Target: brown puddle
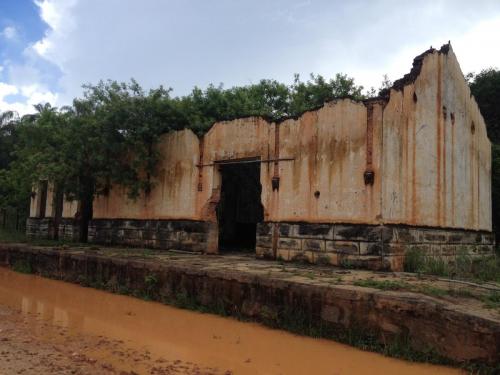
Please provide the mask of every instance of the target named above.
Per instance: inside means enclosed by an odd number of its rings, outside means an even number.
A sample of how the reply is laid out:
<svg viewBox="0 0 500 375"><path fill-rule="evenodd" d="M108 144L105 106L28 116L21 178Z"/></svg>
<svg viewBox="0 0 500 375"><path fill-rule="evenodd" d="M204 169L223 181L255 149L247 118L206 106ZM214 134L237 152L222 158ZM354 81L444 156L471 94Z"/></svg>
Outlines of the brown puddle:
<svg viewBox="0 0 500 375"><path fill-rule="evenodd" d="M24 275L0 268L0 305L20 311L37 341L52 343L61 342L61 335L81 344L80 353L89 357L107 360L117 372L133 370L138 373L229 374L382 374L460 374L459 370L436 366L410 363L359 350L332 341L302 337L278 330L272 330L256 324L239 322L235 320L183 310L155 303L109 293L30 275ZM161 363L186 364L165 372L158 371ZM103 342L115 342L114 346L99 345Z"/></svg>

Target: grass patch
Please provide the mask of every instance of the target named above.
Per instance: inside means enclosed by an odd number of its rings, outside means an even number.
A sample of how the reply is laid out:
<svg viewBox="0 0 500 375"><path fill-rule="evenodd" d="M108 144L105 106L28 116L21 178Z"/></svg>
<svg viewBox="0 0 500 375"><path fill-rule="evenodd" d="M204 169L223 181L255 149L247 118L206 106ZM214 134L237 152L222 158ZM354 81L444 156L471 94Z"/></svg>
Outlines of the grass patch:
<svg viewBox="0 0 500 375"><path fill-rule="evenodd" d="M450 291L440 288L429 285L422 285L420 286L416 286L413 290L424 294L436 297L441 297L446 295L450 295Z"/></svg>
<svg viewBox="0 0 500 375"><path fill-rule="evenodd" d="M488 307L493 308L500 307L500 293L494 292L488 297L481 296L471 292L470 290L461 288L459 289L445 289L426 284L411 284L403 281L381 280L366 279L362 280L353 281L353 285L372 288L382 290L393 290L391 291L403 290L422 294L434 297L441 297L448 296L466 298L473 298L484 302Z"/></svg>
<svg viewBox="0 0 500 375"><path fill-rule="evenodd" d="M500 292L492 291L494 292L490 292L490 294L485 297L484 296L485 307L489 308L500 309Z"/></svg>
<svg viewBox="0 0 500 375"><path fill-rule="evenodd" d="M500 283L500 257L496 256L471 257L463 248L458 252L453 262L448 262L441 258L427 257L418 248L411 248L405 253L404 270L407 272L433 275L456 279L467 280L478 282L487 282L491 281Z"/></svg>
<svg viewBox="0 0 500 375"><path fill-rule="evenodd" d="M17 272L27 274L32 274L33 272L33 270L29 261L25 260L18 260L12 265L12 269Z"/></svg>
<svg viewBox="0 0 500 375"><path fill-rule="evenodd" d="M22 243L27 242L27 239L24 231L18 231L9 229L1 228L0 229L0 242L3 243Z"/></svg>
<svg viewBox="0 0 500 375"><path fill-rule="evenodd" d="M366 280L358 280L353 282L353 285L364 287L368 287L383 290L407 290L411 289L411 285L407 283L402 281L382 280L364 279Z"/></svg>

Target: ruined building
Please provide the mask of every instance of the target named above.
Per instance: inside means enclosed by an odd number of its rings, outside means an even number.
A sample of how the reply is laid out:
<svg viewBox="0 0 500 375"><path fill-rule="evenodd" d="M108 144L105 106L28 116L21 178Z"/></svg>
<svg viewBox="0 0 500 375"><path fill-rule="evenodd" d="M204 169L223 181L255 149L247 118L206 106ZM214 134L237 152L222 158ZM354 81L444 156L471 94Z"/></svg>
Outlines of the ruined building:
<svg viewBox="0 0 500 375"><path fill-rule="evenodd" d="M414 59L412 71L380 97L363 101L341 99L327 102L320 108L303 113L300 117L271 122L257 116L218 122L201 138L188 129L163 135L159 143L162 154L158 184L149 195L130 201L120 186L113 187L108 195L94 200L93 217L88 226L89 242L181 250L214 254L239 251L251 251L258 257L288 260L305 260L315 263L346 264L381 269L401 270L406 252L418 251L428 256L451 258L462 251L477 255L491 252L493 247L490 178L491 166L490 143L483 118L465 80L450 44L438 50L431 49ZM28 234L32 236L50 236L56 230L60 236L74 237L77 202L56 203L48 186L42 187L32 199L31 216L28 221Z"/></svg>

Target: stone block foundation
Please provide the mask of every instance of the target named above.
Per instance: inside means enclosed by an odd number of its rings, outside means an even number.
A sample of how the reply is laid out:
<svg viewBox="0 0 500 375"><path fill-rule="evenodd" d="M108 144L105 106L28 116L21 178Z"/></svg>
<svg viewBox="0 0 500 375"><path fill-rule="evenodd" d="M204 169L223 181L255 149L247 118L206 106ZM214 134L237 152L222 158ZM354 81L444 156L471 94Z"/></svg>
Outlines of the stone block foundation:
<svg viewBox="0 0 500 375"><path fill-rule="evenodd" d="M53 218L31 218L31 217L27 219L26 226L26 234L28 238L33 239L54 239L54 227Z"/></svg>
<svg viewBox="0 0 500 375"><path fill-rule="evenodd" d="M29 239L55 239L55 227L54 218L49 217L47 218L28 218L26 226L26 234ZM58 227L58 237L60 240L73 241L79 241L79 227L74 218L61 218Z"/></svg>
<svg viewBox="0 0 500 375"><path fill-rule="evenodd" d="M78 224L75 219L69 218L62 218L59 224L58 231L60 240L73 241L78 241L80 236L80 229Z"/></svg>
<svg viewBox="0 0 500 375"><path fill-rule="evenodd" d="M405 255L411 251L420 251L427 257L439 258L453 263L458 254L466 254L470 256L479 256L493 254L494 248L494 237L491 232L391 225L329 224L294 223L280 223L266 222L258 224L256 254L258 258L273 258L289 261L304 261L309 263L328 264L339 266L380 270L402 271Z"/></svg>
<svg viewBox="0 0 500 375"><path fill-rule="evenodd" d="M96 219L89 222L88 242L111 245L136 246L159 249L169 249L190 251L197 252L204 252L207 246L208 230L208 223L202 221L180 220L151 220L117 219Z"/></svg>

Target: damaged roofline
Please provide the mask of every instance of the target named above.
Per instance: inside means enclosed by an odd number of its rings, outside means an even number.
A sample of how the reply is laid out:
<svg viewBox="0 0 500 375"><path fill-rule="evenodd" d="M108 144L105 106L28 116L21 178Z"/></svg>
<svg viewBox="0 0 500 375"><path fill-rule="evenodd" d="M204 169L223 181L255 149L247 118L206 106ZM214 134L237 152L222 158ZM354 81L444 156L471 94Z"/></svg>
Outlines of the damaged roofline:
<svg viewBox="0 0 500 375"><path fill-rule="evenodd" d="M364 99L358 99L350 95L332 98L315 107L305 110L295 115L289 115L276 118L264 115L248 115L244 116L223 118L213 122L201 135L197 132L195 133L200 139L213 128L215 124L225 122L230 122L235 120L251 118L262 119L270 125L273 124L279 124L288 120L297 120L305 114L309 112L314 112L320 110L327 104L344 100L350 100L356 103L361 103L367 106L377 103L385 105L389 101L391 88L397 91L402 91L404 87L415 82L420 74L423 64L424 58L428 55L437 52L440 54L448 54L452 48L450 42L441 46L439 50L432 47L422 53L414 58L411 70L401 78L395 81L394 82L391 87L382 90L378 96Z"/></svg>
<svg viewBox="0 0 500 375"><path fill-rule="evenodd" d="M427 55L432 54L436 52L439 54L448 54L451 48L451 43L449 42L446 44L442 45L439 51L431 47L427 50L414 58L411 70L401 78L395 81L392 86L381 91L379 96L381 99L388 100L390 93L391 89L398 91L402 91L404 87L410 84L414 83L420 74L423 64L424 59Z"/></svg>

